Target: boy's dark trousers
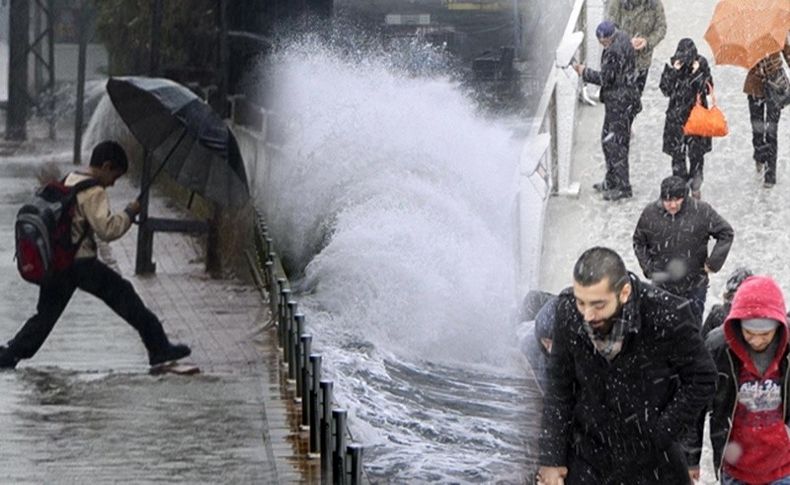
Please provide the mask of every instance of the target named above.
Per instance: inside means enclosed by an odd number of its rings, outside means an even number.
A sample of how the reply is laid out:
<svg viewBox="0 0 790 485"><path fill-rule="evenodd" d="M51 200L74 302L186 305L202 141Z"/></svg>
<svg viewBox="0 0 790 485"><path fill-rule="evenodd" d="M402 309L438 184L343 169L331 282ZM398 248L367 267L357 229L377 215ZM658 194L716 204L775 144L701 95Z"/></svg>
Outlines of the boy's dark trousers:
<svg viewBox="0 0 790 485"><path fill-rule="evenodd" d="M96 258L80 258L68 269L55 275L49 283L41 286L37 307L37 313L27 321L12 340L8 342L8 353L17 359L32 358L43 344L77 288L87 292L99 298L128 323L138 331L149 354L162 351L168 345L168 339L158 318L146 307L130 282Z"/></svg>

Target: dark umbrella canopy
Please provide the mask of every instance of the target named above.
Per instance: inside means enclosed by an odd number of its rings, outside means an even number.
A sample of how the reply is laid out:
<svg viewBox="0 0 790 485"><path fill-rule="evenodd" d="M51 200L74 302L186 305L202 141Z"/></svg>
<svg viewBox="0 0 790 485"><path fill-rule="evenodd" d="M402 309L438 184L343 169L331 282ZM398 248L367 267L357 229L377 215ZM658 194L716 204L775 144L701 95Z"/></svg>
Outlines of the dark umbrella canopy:
<svg viewBox="0 0 790 485"><path fill-rule="evenodd" d="M157 169L162 166L179 184L222 205L239 206L249 198L248 186L242 158L235 138L228 127L216 112L186 87L167 79L139 77L110 78L107 84L107 91L117 111L135 137L152 156Z"/></svg>

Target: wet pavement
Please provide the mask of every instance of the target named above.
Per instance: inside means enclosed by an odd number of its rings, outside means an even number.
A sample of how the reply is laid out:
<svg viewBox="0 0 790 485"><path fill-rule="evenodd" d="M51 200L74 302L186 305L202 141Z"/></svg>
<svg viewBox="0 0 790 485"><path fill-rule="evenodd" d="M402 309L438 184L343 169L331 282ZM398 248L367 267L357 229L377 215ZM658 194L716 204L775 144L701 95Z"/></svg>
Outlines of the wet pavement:
<svg viewBox="0 0 790 485"><path fill-rule="evenodd" d="M265 483L305 481L292 456L287 410L280 397L279 375L269 333L262 330L269 317L257 289L239 281L212 280L203 272L203 252L197 238L178 234L156 234L154 247L157 275L138 279L133 273L137 226L125 238L100 248L101 257L133 282L143 299L162 320L171 338L192 345L192 359L204 372L197 376L149 376L146 353L135 331L98 300L78 291L42 349L33 359L21 362L16 371L0 371L0 483L105 483L114 482L155 483ZM38 290L17 276L14 259L13 221L19 206L37 186L34 174L46 159L59 160L62 172L72 169L61 143L31 158L18 153L0 158L0 290L3 300L0 316L0 340L8 340L33 312ZM108 191L113 208L120 209L137 194L125 181ZM151 213L161 217L179 214L155 193Z"/></svg>

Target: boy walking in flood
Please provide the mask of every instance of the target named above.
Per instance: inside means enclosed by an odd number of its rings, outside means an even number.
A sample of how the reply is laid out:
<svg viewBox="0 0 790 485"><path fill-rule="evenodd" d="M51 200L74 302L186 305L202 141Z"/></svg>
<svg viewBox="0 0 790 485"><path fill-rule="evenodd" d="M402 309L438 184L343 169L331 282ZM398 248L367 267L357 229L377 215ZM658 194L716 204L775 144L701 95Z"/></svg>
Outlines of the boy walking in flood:
<svg viewBox="0 0 790 485"><path fill-rule="evenodd" d="M20 360L32 358L41 347L61 315L74 293L78 288L99 298L128 323L137 330L148 353L149 364L153 366L188 356L192 352L187 345L170 343L159 319L146 307L131 283L98 259L96 237L108 242L118 239L129 231L134 218L140 211L140 204L136 200L127 205L123 212L112 213L105 188L114 186L115 181L127 172L128 164L126 153L120 145L111 141L104 141L94 148L87 171L76 171L69 174L63 183L69 188L88 180L95 180L95 185L78 192L76 198L76 206L71 226L71 241L79 244L74 262L65 269L57 272L41 284L36 314L31 317L5 346L0 346L0 368L14 368Z"/></svg>

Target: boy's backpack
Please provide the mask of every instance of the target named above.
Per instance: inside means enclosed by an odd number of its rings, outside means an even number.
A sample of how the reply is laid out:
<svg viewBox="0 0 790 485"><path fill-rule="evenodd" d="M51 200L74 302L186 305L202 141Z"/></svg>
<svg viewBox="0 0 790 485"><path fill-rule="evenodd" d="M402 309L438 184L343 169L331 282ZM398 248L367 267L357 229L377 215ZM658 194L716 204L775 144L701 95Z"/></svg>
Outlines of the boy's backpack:
<svg viewBox="0 0 790 485"><path fill-rule="evenodd" d="M76 208L76 197L79 192L98 185L98 181L94 179L84 180L73 186L65 186L64 180L51 182L40 188L32 199L21 207L17 214L15 225L16 257L18 270L23 279L38 285L46 282L54 273L67 269L73 262L77 251L88 234L88 227L76 243L71 241L71 227Z"/></svg>

